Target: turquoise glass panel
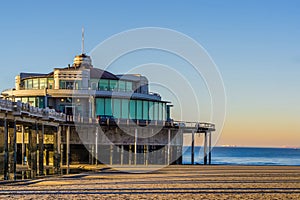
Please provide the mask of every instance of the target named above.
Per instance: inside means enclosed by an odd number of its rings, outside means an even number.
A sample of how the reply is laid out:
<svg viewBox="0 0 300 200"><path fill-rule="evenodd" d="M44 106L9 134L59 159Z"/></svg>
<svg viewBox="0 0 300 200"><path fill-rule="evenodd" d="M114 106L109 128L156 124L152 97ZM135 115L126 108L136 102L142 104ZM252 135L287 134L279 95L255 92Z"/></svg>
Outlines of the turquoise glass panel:
<svg viewBox="0 0 300 200"><path fill-rule="evenodd" d="M109 81L105 79L100 79L99 84L99 88L100 90L105 91L109 90Z"/></svg>
<svg viewBox="0 0 300 200"><path fill-rule="evenodd" d="M96 101L96 113L97 117L99 115L105 115L105 109L104 109L105 107L104 98L97 98Z"/></svg>
<svg viewBox="0 0 300 200"><path fill-rule="evenodd" d="M152 101L149 101L149 120L154 120L154 105Z"/></svg>
<svg viewBox="0 0 300 200"><path fill-rule="evenodd" d="M113 99L113 114L114 118L120 118L121 116L121 100L119 99Z"/></svg>
<svg viewBox="0 0 300 200"><path fill-rule="evenodd" d="M143 101L143 118L144 120L148 120L150 118L148 116L149 112L149 108L148 101Z"/></svg>
<svg viewBox="0 0 300 200"><path fill-rule="evenodd" d="M122 111L121 118L126 119L128 119L129 113L129 100L127 99L122 99Z"/></svg>
<svg viewBox="0 0 300 200"><path fill-rule="evenodd" d="M142 107L143 107L142 101L141 100L137 100L137 105L136 110L137 114L136 118L138 119L142 119L143 115L142 111L143 111Z"/></svg>
<svg viewBox="0 0 300 200"><path fill-rule="evenodd" d="M130 100L130 119L136 119L136 100Z"/></svg>
<svg viewBox="0 0 300 200"><path fill-rule="evenodd" d="M126 88L126 86L125 81L119 81L119 91L124 92L125 92Z"/></svg>
<svg viewBox="0 0 300 200"><path fill-rule="evenodd" d="M105 115L112 116L112 99L108 98L105 98Z"/></svg>
<svg viewBox="0 0 300 200"><path fill-rule="evenodd" d="M158 120L159 111L158 106L158 102L154 102L154 120Z"/></svg>

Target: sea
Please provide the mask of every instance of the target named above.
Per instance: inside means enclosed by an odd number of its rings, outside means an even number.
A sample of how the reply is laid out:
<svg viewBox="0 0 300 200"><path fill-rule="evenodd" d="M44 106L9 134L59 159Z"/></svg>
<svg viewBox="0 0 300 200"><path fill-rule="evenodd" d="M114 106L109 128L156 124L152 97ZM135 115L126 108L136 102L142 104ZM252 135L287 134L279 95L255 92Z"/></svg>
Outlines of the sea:
<svg viewBox="0 0 300 200"><path fill-rule="evenodd" d="M213 147L211 154L212 159L210 164L219 165L256 165L265 166L263 165L269 166L273 165L292 166L300 166L300 148L267 148L245 147ZM183 154L183 164L191 164L191 147L185 146L183 149L184 153ZM203 148L199 147L195 147L195 164L203 164Z"/></svg>

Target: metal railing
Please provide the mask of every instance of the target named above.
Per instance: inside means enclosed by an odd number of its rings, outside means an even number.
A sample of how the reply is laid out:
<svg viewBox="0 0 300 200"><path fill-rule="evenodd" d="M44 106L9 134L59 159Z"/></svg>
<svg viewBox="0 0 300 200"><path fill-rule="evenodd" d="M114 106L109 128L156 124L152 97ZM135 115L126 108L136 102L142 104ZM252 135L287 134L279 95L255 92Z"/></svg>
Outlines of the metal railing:
<svg viewBox="0 0 300 200"><path fill-rule="evenodd" d="M32 117L47 119L51 120L60 121L62 122L66 120L66 116L65 114L56 112L54 109L45 108L45 109L34 107L27 103L23 103L19 101L18 102L14 102L6 100L0 100L0 110L10 112L14 113L12 114L15 115L26 115Z"/></svg>

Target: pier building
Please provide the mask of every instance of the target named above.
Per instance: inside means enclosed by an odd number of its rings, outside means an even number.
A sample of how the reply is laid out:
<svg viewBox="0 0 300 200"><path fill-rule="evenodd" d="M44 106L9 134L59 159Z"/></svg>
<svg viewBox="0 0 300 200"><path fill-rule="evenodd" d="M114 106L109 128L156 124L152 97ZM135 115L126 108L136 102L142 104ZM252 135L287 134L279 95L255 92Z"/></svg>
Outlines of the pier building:
<svg viewBox="0 0 300 200"><path fill-rule="evenodd" d="M33 132L43 136L38 140L41 145L39 161L41 166L45 165L47 169L61 169L65 169L68 174L70 164L97 164L101 163L111 165L151 165L182 164L183 134L188 133L192 134L192 163L194 163L194 133L204 133L204 164L210 163L211 133L215 128L212 123L189 122L177 122L171 118L171 102L162 100L160 94L150 92L147 78L139 74L125 74L117 75L93 66L91 58L83 53L74 57L73 64L62 68L55 68L49 73L21 73L15 77L15 88L3 91L1 94L5 102L11 102L12 110L15 105L30 107L32 112L35 108L42 112L50 112L62 117L51 124L45 133L45 124L50 119L39 116L28 122L22 121L24 113L20 113L20 119L10 118L12 125L7 126L7 113L4 108L1 118L3 134L4 152L6 148L7 135L11 132L16 135L8 143L15 140L13 151L16 158L15 163L26 167L31 170L37 167L29 165L26 159L30 158L30 162L36 163L32 158L31 151L36 150L36 136L31 136ZM2 163L6 163L7 155L3 154L5 158ZM55 136L47 137L48 132ZM44 174L42 167L39 174ZM9 127L14 127L10 132ZM40 130L44 134L39 134Z"/></svg>

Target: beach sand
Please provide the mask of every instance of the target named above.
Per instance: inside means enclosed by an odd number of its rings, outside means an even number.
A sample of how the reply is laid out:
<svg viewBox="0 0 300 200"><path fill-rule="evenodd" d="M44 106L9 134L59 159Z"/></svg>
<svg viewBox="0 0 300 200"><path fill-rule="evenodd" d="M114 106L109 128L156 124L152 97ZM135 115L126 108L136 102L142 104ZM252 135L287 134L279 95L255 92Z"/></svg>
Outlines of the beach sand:
<svg viewBox="0 0 300 200"><path fill-rule="evenodd" d="M140 173L136 174L120 172L109 168L104 168L94 172L87 172L79 174L67 175L59 177L51 177L33 180L2 184L0 186L0 199L104 199L300 199L300 167L284 166L201 166L182 165L180 166L170 166L154 172L148 173Z"/></svg>

